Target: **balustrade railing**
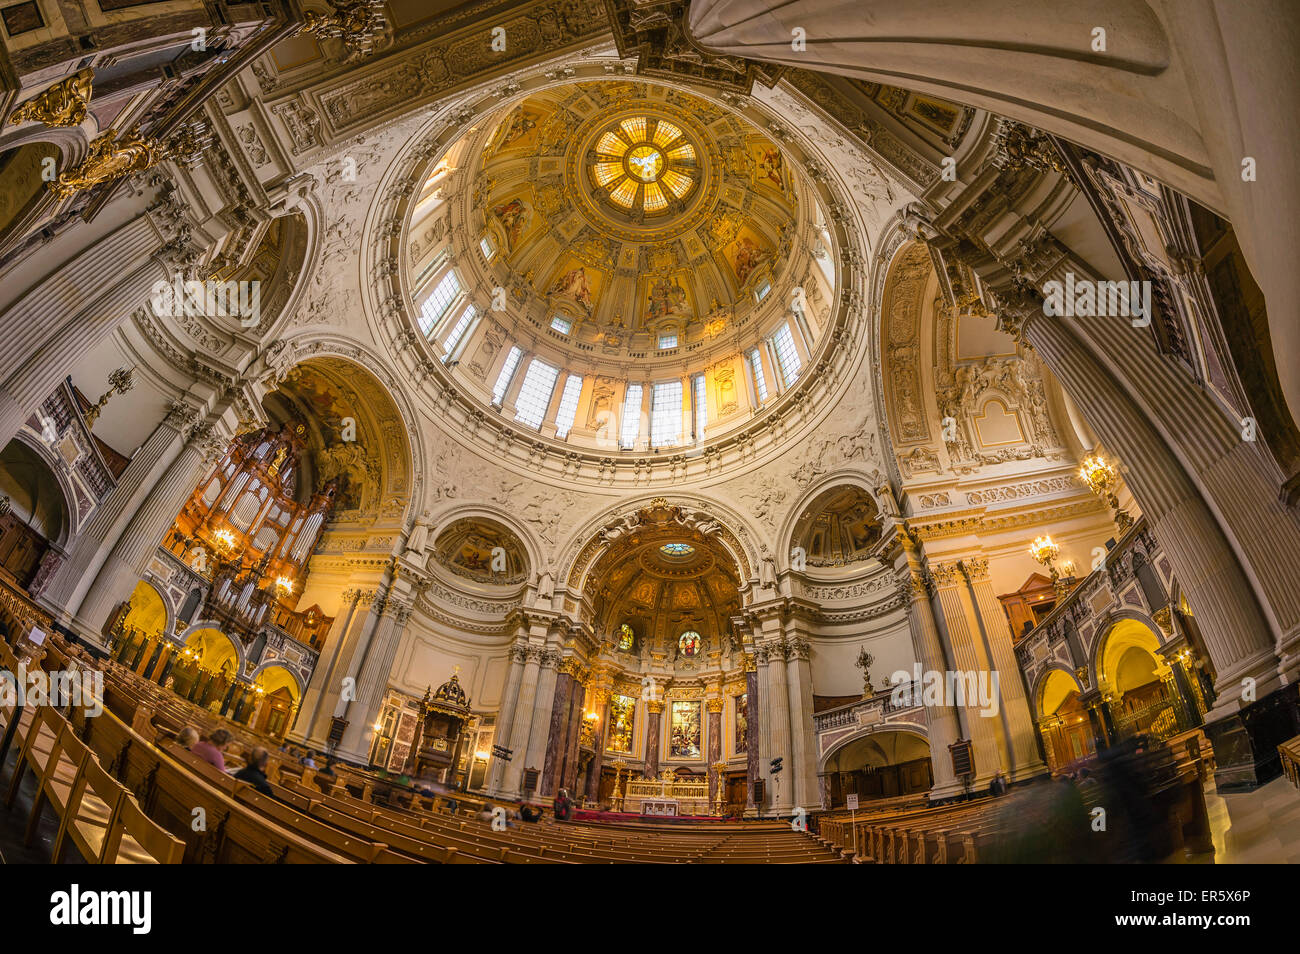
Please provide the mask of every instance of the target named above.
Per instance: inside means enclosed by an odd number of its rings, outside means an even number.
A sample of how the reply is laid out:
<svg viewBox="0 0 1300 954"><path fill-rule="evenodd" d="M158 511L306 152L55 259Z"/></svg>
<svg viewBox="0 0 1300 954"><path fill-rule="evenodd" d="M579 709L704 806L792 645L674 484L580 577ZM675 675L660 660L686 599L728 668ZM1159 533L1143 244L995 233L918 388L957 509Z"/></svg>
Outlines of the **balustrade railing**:
<svg viewBox="0 0 1300 954"><path fill-rule="evenodd" d="M894 702L895 693L900 700L911 700L919 697L920 692L913 682L896 686L891 686L868 698L814 714L814 726L817 733L870 721L873 713L877 713L880 720L893 713L922 708L919 704L910 702L906 704Z"/></svg>

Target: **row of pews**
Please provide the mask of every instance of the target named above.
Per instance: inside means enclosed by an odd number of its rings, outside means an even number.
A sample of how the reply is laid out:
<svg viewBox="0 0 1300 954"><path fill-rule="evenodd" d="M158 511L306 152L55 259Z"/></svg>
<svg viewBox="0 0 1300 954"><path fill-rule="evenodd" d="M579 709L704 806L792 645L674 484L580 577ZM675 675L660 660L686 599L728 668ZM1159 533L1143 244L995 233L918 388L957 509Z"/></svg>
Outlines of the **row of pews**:
<svg viewBox="0 0 1300 954"><path fill-rule="evenodd" d="M28 706L0 717L15 728L16 773L30 768L42 783L27 824L32 834L44 810L53 809L61 824L56 854L71 839L86 861L110 862L415 864L420 863L840 863L839 854L785 823L713 824L696 829L558 823L548 818L534 825L512 820L505 829L478 814L482 801L461 796L454 814L444 798L428 798L412 791L406 800L375 804L372 777L338 764L336 777L323 786L319 775L271 749L276 762L269 771L273 795L266 796L183 749L173 737L186 724L204 731L234 727L117 665L94 659L48 630L40 665L49 672L78 666L103 669L104 679L103 713L90 716L84 707ZM0 608L0 623L11 636L27 631L31 621ZM230 748L233 762L238 762L237 748L269 743L244 731ZM2 668L15 669L18 662L7 642ZM10 793L17 792L21 779L11 776Z"/></svg>
<svg viewBox="0 0 1300 954"><path fill-rule="evenodd" d="M998 798L985 797L937 806L906 800L872 802L856 813L838 812L819 818L820 842L857 863L916 864L1150 862L1214 854L1203 786L1213 755L1203 732L1195 728L1156 745L1123 743L1092 764L1089 772L1078 780L1040 776ZM1095 824L1100 810L1106 824Z"/></svg>
<svg viewBox="0 0 1300 954"><path fill-rule="evenodd" d="M824 816L820 820L820 838L825 845L838 851L843 858L861 863L899 864L979 863L982 850L987 849L997 829L998 815L989 799L949 806L929 807L916 803L899 806L874 806L872 811Z"/></svg>

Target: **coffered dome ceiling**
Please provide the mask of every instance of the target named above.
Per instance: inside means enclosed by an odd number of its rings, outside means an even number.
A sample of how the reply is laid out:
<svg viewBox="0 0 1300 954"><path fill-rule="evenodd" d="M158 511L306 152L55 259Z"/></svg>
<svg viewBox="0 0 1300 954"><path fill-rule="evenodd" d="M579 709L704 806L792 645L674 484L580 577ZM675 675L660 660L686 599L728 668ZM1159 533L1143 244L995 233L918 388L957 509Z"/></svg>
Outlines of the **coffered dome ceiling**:
<svg viewBox="0 0 1300 954"><path fill-rule="evenodd" d="M680 334L682 348L712 341L747 319L763 286L776 289L785 278L798 205L798 188L779 148L756 129L718 107L683 92L640 83L582 83L533 96L508 111L483 138L482 151L465 159L474 166L475 206L482 216L481 225L502 252L498 263L572 324L566 336L569 347L654 347L658 334Z"/></svg>
<svg viewBox="0 0 1300 954"><path fill-rule="evenodd" d="M739 581L734 561L712 537L671 525L647 527L615 545L592 570L596 583L594 607L598 625L616 654L657 653L677 662L679 668L696 668L712 652L723 650L731 637L730 617L740 612ZM682 644L683 633L698 634L698 644ZM632 633L621 630L627 625Z"/></svg>

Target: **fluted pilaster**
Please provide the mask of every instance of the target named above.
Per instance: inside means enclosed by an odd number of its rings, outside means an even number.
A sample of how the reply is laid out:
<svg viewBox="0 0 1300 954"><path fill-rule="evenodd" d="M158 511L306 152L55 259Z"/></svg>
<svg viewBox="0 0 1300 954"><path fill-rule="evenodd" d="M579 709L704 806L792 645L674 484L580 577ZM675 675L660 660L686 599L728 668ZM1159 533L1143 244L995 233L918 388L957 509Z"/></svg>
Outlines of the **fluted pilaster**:
<svg viewBox="0 0 1300 954"><path fill-rule="evenodd" d="M909 628L914 653L924 672L946 672L949 667L920 565L911 557L910 562L898 573L897 584L907 607ZM930 792L932 798L938 799L950 797L961 791L961 784L953 774L949 746L962 735L957 711L945 698L925 707L929 736L933 782Z"/></svg>
<svg viewBox="0 0 1300 954"><path fill-rule="evenodd" d="M969 558L962 561L962 567L967 577L993 668L998 674L1002 728L1008 739L1011 762L1008 774L1010 782L1040 774L1047 769L1040 756L1029 702L1026 696L1019 666L1011 642L1011 635L1006 615L993 590L988 571L988 561L983 558Z"/></svg>
<svg viewBox="0 0 1300 954"><path fill-rule="evenodd" d="M978 626L974 618L974 609L966 593L964 577L956 563L931 563L928 569L927 582L931 591L936 619L947 638L947 646L952 667L948 672L935 670L943 679L946 692L949 671L969 686L982 678L987 679L990 667L977 642ZM964 728L972 744L974 764L973 787L982 788L997 771L1005 766L1007 755L1004 751L1004 743L992 717L983 712L978 698L971 698L971 693L965 693L962 700L951 700L960 711ZM935 758L950 758L949 752L933 752Z"/></svg>

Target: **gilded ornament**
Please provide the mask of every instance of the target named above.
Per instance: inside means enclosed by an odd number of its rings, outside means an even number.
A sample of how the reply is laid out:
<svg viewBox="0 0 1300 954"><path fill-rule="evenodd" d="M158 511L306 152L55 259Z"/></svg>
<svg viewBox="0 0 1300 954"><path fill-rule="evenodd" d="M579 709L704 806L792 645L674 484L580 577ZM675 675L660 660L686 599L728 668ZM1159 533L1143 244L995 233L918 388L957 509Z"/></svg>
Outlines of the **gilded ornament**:
<svg viewBox="0 0 1300 954"><path fill-rule="evenodd" d="M93 70L86 68L58 83L51 86L35 97L19 106L10 116L9 124L16 125L29 121L40 122L52 127L77 127L85 120L92 91Z"/></svg>

